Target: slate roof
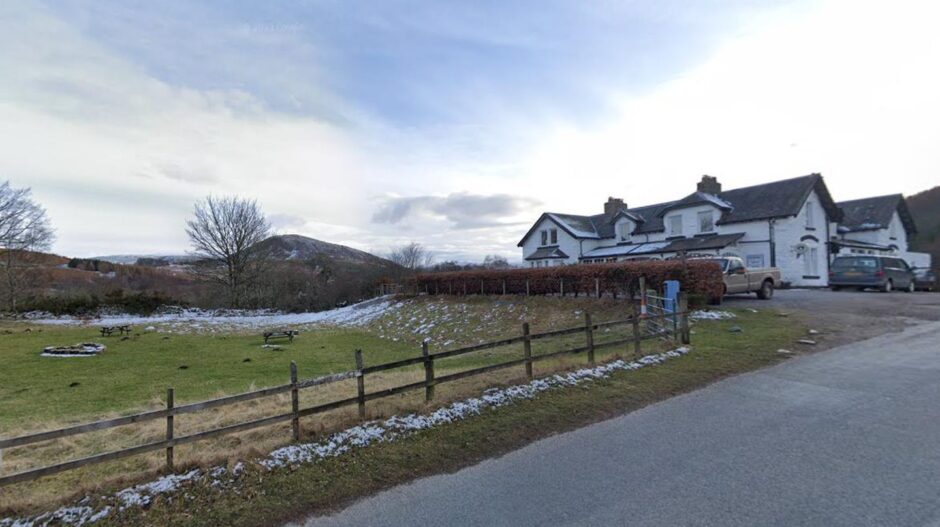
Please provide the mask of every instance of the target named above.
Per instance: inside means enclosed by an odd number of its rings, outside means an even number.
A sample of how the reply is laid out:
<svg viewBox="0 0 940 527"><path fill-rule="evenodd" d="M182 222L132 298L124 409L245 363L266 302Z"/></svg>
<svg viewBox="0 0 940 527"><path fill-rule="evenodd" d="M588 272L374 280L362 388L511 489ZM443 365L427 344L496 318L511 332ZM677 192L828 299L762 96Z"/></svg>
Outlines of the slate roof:
<svg viewBox="0 0 940 527"><path fill-rule="evenodd" d="M583 255L582 259L588 259L631 255L629 256L671 253L682 251L691 252L720 249L739 241L746 233L733 233L720 235L682 239L670 241L641 243L628 245L621 245L610 247L602 247L589 251Z"/></svg>
<svg viewBox="0 0 940 527"><path fill-rule="evenodd" d="M695 192L659 210L658 215L663 216L669 211L675 209L708 204L712 205L724 211L733 211L734 207L731 204L715 195L701 192Z"/></svg>
<svg viewBox="0 0 940 527"><path fill-rule="evenodd" d="M689 252L693 252L701 250L708 250L721 249L740 240L746 233L732 233L712 236L688 238L676 240L664 249L664 252L677 252L682 251Z"/></svg>
<svg viewBox="0 0 940 527"><path fill-rule="evenodd" d="M558 246L551 246L549 247L541 247L524 259L526 260L547 259L567 259L568 255L562 251Z"/></svg>
<svg viewBox="0 0 940 527"><path fill-rule="evenodd" d="M839 232L855 232L888 228L893 214L897 210L907 234L912 235L916 233L916 228L905 201L901 194L888 195L854 200L837 203L844 214L844 218L839 227Z"/></svg>
<svg viewBox="0 0 940 527"><path fill-rule="evenodd" d="M833 246L849 247L853 248L872 249L886 251L899 248L896 245L892 246L887 246L870 242L847 239L843 239L839 240L832 241Z"/></svg>
<svg viewBox="0 0 940 527"><path fill-rule="evenodd" d="M832 199L820 173L731 190L714 195L696 192L676 201L626 209L610 218L603 214L586 216L554 213L543 214L521 240L519 246L531 235L543 217L550 217L564 230L574 237L581 239L603 239L615 237L614 226L615 220L622 212L627 214L637 223L633 234L644 234L665 231L663 218L665 213L676 208L711 202L723 212L717 223L719 225L787 217L797 215L811 192L816 191L829 217L834 221L842 221L842 212Z"/></svg>

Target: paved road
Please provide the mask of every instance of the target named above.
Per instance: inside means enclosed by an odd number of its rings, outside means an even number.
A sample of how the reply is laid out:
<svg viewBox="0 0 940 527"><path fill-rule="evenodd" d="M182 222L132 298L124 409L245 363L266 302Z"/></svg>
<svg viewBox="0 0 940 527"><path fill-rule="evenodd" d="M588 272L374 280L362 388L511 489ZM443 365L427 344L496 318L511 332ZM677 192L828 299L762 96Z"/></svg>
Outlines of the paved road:
<svg viewBox="0 0 940 527"><path fill-rule="evenodd" d="M612 420L538 442L510 454L449 475L426 478L361 501L334 517L308 519L307 526L430 525L694 525L699 526L774 525L867 526L940 525L940 322L931 322L870 340L795 359L775 367L737 377Z"/></svg>

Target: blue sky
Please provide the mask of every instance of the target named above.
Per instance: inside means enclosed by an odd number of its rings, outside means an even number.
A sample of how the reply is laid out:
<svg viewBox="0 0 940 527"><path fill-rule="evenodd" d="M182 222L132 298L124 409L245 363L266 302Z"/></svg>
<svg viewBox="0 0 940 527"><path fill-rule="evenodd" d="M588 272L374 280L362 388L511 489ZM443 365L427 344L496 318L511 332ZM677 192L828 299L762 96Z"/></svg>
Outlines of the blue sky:
<svg viewBox="0 0 940 527"><path fill-rule="evenodd" d="M194 201L207 194L235 194L258 199L280 232L295 232L380 253L409 240L421 241L443 259L479 260L491 252L518 259L515 243L542 209L595 214L609 194L637 205L682 197L703 173L716 174L728 188L821 171L838 199L925 189L940 182L936 155L938 104L936 9L922 3L881 4L860 2L335 2L38 2L15 0L0 5L0 134L0 176L29 187L47 207L58 231L57 252L72 255L181 252L188 249L183 228Z"/></svg>

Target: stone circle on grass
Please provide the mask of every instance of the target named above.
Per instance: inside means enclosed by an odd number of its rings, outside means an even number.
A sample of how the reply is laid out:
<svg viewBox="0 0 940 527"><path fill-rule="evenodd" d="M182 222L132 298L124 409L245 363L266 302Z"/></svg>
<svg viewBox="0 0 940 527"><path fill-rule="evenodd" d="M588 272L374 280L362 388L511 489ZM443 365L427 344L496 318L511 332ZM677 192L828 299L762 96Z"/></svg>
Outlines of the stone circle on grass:
<svg viewBox="0 0 940 527"><path fill-rule="evenodd" d="M103 344L95 343L79 343L69 346L49 346L44 348L40 356L55 357L82 357L95 356L107 349Z"/></svg>

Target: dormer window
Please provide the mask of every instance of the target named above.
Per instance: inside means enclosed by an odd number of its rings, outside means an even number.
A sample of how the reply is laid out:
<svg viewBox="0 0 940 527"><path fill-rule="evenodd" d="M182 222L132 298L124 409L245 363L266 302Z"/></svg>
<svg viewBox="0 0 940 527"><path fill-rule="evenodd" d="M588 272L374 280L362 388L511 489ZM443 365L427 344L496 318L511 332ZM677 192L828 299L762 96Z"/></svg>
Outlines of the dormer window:
<svg viewBox="0 0 940 527"><path fill-rule="evenodd" d="M714 219L712 211L702 211L698 213L699 233L709 233L714 232Z"/></svg>
<svg viewBox="0 0 940 527"><path fill-rule="evenodd" d="M540 233L541 239L541 243L540 245L544 246L548 245L548 231L546 230L541 230Z"/></svg>
<svg viewBox="0 0 940 527"><path fill-rule="evenodd" d="M682 217L683 216L679 215L668 216L667 220L669 228L669 236L680 236L683 234L682 223Z"/></svg>
<svg viewBox="0 0 940 527"><path fill-rule="evenodd" d="M807 201L806 206L806 216L805 214L806 222L806 228L814 228L814 210L813 205L815 204L811 201Z"/></svg>
<svg viewBox="0 0 940 527"><path fill-rule="evenodd" d="M628 222L624 222L617 225L617 235L619 241L629 241L631 236L632 225Z"/></svg>
<svg viewBox="0 0 940 527"><path fill-rule="evenodd" d="M553 228L551 229L550 230L550 240L552 245L556 245L558 242L558 234L557 229Z"/></svg>

